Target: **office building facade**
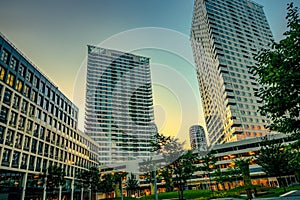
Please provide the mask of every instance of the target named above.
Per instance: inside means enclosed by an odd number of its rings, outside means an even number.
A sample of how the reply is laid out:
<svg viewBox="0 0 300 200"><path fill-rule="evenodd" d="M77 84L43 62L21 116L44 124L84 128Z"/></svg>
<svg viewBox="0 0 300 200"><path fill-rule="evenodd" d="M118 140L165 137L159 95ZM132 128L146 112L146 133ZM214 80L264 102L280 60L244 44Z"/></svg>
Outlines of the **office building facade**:
<svg viewBox="0 0 300 200"><path fill-rule="evenodd" d="M65 171L66 177L66 183L63 187L64 196L69 198L71 195L70 191L76 189L80 197L80 188L74 187L75 174L92 166L98 166L98 155L99 149L97 143L77 129L77 117L78 109L68 98L64 96L58 88L42 73L6 38L0 33L0 199L31 199L42 198L43 185L41 175L49 166L56 165L60 167Z"/></svg>
<svg viewBox="0 0 300 200"><path fill-rule="evenodd" d="M239 140L249 137L254 137L263 135L267 132L265 127L267 119L257 111L262 102L254 94L259 90L259 86L254 75L248 70L256 64L254 57L262 48L268 48L272 40L272 34L265 16L262 6L250 0L196 0L194 4L194 9L191 32L191 41L203 106L208 133L208 139L210 144L221 143Z"/></svg>
<svg viewBox="0 0 300 200"><path fill-rule="evenodd" d="M136 55L89 45L88 50L87 70L86 91L85 128L85 133L98 142L100 146L100 162L106 164L139 158L144 159L148 157L151 149L150 143L156 131L154 123L154 117L152 91L149 58Z"/></svg>

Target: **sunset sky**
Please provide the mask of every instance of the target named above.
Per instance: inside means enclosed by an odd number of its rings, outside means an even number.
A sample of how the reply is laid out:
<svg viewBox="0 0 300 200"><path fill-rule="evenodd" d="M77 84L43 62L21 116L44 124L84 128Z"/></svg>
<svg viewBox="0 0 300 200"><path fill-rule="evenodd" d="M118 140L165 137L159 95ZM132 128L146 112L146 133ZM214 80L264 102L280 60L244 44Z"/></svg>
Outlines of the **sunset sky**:
<svg viewBox="0 0 300 200"><path fill-rule="evenodd" d="M0 8L0 31L42 71L56 84L65 95L75 102L80 109L80 123L79 128L83 131L83 118L84 110L83 93L85 60L87 53L87 44L99 45L120 50L128 51L151 58L151 67L153 86L156 122L160 131L164 134L177 136L182 139L187 139L188 129L193 124L204 124L199 94L189 40L194 0L91 0L84 1L76 0L71 1L61 0L44 1L30 0L25 1L19 0L2 1ZM282 34L286 29L286 5L291 0L253 0L263 6L276 42L283 38ZM300 2L294 1L299 8Z"/></svg>

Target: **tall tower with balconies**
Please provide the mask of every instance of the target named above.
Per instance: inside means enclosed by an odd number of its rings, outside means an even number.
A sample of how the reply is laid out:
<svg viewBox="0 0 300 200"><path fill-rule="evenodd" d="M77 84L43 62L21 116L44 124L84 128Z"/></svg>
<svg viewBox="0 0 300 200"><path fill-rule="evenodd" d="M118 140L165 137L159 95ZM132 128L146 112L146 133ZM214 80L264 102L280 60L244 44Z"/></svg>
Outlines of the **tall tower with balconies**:
<svg viewBox="0 0 300 200"><path fill-rule="evenodd" d="M88 51L87 70L86 93L85 126L85 133L98 142L100 146L100 163L108 164L139 158L144 159L148 157L151 149L150 142L156 132L156 127L154 123L154 116L152 92L149 58L128 53L88 45Z"/></svg>
<svg viewBox="0 0 300 200"><path fill-rule="evenodd" d="M195 0L191 32L191 40L203 106L208 133L208 139L210 144L221 143L238 140L249 137L260 136L266 134L266 130L265 126L267 119L257 111L262 102L255 96L255 92L259 90L259 86L254 75L248 70L256 64L254 57L262 48L268 48L273 38L267 21L262 6L250 0Z"/></svg>

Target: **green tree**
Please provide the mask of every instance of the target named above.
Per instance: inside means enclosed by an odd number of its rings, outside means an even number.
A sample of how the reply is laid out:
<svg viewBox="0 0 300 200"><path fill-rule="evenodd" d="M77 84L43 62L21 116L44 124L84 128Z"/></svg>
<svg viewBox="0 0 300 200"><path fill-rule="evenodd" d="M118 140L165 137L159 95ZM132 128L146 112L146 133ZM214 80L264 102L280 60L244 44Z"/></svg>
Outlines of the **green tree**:
<svg viewBox="0 0 300 200"><path fill-rule="evenodd" d="M64 170L60 167L56 165L53 165L48 167L46 175L47 177L47 188L48 188L52 189L57 188L65 184L66 182L65 178L65 174Z"/></svg>
<svg viewBox="0 0 300 200"><path fill-rule="evenodd" d="M159 133L157 133L154 137L152 143L151 142L152 149L152 153L153 151L156 155L160 155L164 157L164 161L166 165L162 168L161 173L162 178L166 181L165 185L166 185L168 191L172 191L174 189L173 180L174 168L170 165L168 164L172 163L178 159L183 153L184 152L183 147L185 143L186 142L180 142L178 138L173 137L169 136L165 136ZM150 170L151 175L157 175L156 170L152 170L157 167L157 163L151 163L152 168ZM150 186L155 184L152 184L150 181Z"/></svg>
<svg viewBox="0 0 300 200"><path fill-rule="evenodd" d="M184 199L184 187L186 186L187 180L191 178L193 173L196 171L196 167L194 164L195 161L197 157L193 152L192 150L189 150L170 165L174 172L175 178L174 182L177 183L178 189L178 195L179 199Z"/></svg>
<svg viewBox="0 0 300 200"><path fill-rule="evenodd" d="M262 86L256 94L263 102L263 105L260 109L261 113L269 117L272 122L270 129L285 133L293 133L300 140L299 130L300 132L300 119L299 115L300 107L300 42L300 28L299 9L292 4L288 4L287 25L288 30L283 34L287 36L278 43L274 42L271 49L264 49L257 55L256 60L258 61L258 65L252 68L253 73L258 77L258 83Z"/></svg>
<svg viewBox="0 0 300 200"><path fill-rule="evenodd" d="M90 192L95 192L99 191L100 173L98 168L96 167L92 167L87 170L84 170L80 172L77 176L77 177L80 181L82 185L80 186L86 189L90 189Z"/></svg>
<svg viewBox="0 0 300 200"><path fill-rule="evenodd" d="M155 168L155 164L156 164L152 157L145 160L144 161L142 166L140 169L141 172L143 172L144 178L149 184L150 186L150 190L151 194L154 194L155 192L154 183L154 179L157 178L158 173L156 172L158 171L154 170Z"/></svg>
<svg viewBox="0 0 300 200"><path fill-rule="evenodd" d="M234 165L235 166L227 168L227 172L229 177L229 180L231 183L234 182L236 183L234 184L236 188L236 185L238 185L238 180L240 176L241 173L239 169Z"/></svg>
<svg viewBox="0 0 300 200"><path fill-rule="evenodd" d="M84 170L80 171L77 175L77 179L79 180L81 189L81 195L83 198L83 193L84 189L88 189L89 193L89 198L91 198L92 194L99 191L100 175L99 169L96 167L91 167L87 170Z"/></svg>
<svg viewBox="0 0 300 200"><path fill-rule="evenodd" d="M295 174L297 178L297 179L299 183L300 177L300 151L298 143L296 147L295 148L294 144L292 144L287 148L289 148L288 152L289 151L291 155L290 158L291 158L289 162L289 166L291 166L291 167L295 172Z"/></svg>
<svg viewBox="0 0 300 200"><path fill-rule="evenodd" d="M60 167L56 165L51 165L53 166L49 166L46 171L42 176L44 180L44 183L47 189L52 190L52 191L56 189L57 188L59 188L59 199L61 199L62 187L66 182L65 178L65 174L64 170ZM42 195L46 195L46 192L45 194Z"/></svg>
<svg viewBox="0 0 300 200"><path fill-rule="evenodd" d="M114 178L115 187L116 197L121 197L121 193L122 189L121 190L122 185L122 181L124 177L126 177L128 173L126 172L120 172L118 173L114 173L113 179Z"/></svg>
<svg viewBox="0 0 300 200"><path fill-rule="evenodd" d="M284 188L284 191L286 191L284 183L282 180L282 176L285 175L292 174L294 170L292 168L290 164L290 163L293 158L289 149L281 143L277 142L274 140L268 140L265 138L262 143L263 145L260 150L260 154L256 157L256 163L260 165L261 166L263 171L269 176L273 176L278 178L278 180L279 186Z"/></svg>
<svg viewBox="0 0 300 200"><path fill-rule="evenodd" d="M107 199L109 195L109 194L114 191L114 178L112 174L104 174L101 179L99 185L99 191L105 194L106 196Z"/></svg>
<svg viewBox="0 0 300 200"><path fill-rule="evenodd" d="M209 178L209 188L212 189L211 176L211 172L216 168L215 164L217 161L217 160L214 155L210 152L206 155L205 155L200 158L201 166L199 167L199 171L200 170L207 174Z"/></svg>
<svg viewBox="0 0 300 200"><path fill-rule="evenodd" d="M244 183L245 186L249 186L253 184L251 183L250 168L249 170L250 162L254 159L250 158L239 158L241 159L236 159L234 162L236 167L238 170L242 175Z"/></svg>
<svg viewBox="0 0 300 200"><path fill-rule="evenodd" d="M212 178L213 176L215 181L216 181L217 188L219 191L219 187L218 184L221 184L223 189L225 190L225 182L226 182L230 181L229 172L225 171L221 171L220 167L219 169L218 167L212 174ZM228 185L229 187L230 189L230 185Z"/></svg>
<svg viewBox="0 0 300 200"><path fill-rule="evenodd" d="M128 196L131 196L136 194L134 193L140 189L140 188L138 180L137 180L135 175L132 172L128 178L126 185L127 192Z"/></svg>
<svg viewBox="0 0 300 200"><path fill-rule="evenodd" d="M174 185L172 177L173 175L173 170L168 166L167 166L160 170L160 171L162 179L166 182L165 183L166 192L170 192L174 190Z"/></svg>

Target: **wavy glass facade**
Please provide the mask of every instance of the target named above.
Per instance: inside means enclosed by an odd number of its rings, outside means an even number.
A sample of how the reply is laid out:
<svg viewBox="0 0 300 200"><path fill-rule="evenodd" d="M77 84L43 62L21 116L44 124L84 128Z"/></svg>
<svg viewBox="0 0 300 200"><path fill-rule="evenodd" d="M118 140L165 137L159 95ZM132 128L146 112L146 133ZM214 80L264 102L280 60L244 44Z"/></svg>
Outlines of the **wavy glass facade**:
<svg viewBox="0 0 300 200"><path fill-rule="evenodd" d="M50 165L56 165L64 169L66 176L66 184L63 186L64 198L70 198L72 189L74 196L80 196L80 188L79 183L74 187L75 175L82 170L86 170L92 166L98 166L98 157L99 147L97 143L77 129L77 119L78 108L36 67L7 39L0 33L0 199L42 199L43 185L41 175Z"/></svg>
<svg viewBox="0 0 300 200"><path fill-rule="evenodd" d="M208 132L209 144L221 143L238 140L249 137L261 136L266 133L265 125L267 120L257 111L262 102L253 94L258 90L259 86L254 75L248 69L256 64L254 57L262 48L268 48L272 40L272 34L265 16L262 6L250 0L196 0L194 4L194 10L191 33L191 40L201 95Z"/></svg>
<svg viewBox="0 0 300 200"><path fill-rule="evenodd" d="M100 162L106 164L117 162L121 162L129 159L142 158L148 158L150 150L149 145L153 135L157 131L154 122L154 116L150 69L149 58L144 57L122 52L93 46L88 46L87 77L86 94L85 125L85 133L98 142L100 146Z"/></svg>

